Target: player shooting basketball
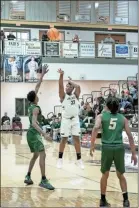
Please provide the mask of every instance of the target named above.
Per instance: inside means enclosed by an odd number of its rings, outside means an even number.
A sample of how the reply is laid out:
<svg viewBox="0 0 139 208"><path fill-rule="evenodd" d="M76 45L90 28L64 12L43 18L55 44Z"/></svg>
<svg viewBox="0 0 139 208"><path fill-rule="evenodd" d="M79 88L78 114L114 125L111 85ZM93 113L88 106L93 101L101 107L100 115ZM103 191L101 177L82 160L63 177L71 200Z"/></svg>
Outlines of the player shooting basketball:
<svg viewBox="0 0 139 208"><path fill-rule="evenodd" d="M124 178L125 166L125 152L123 142L122 133L125 128L125 130L128 136L132 154L131 159L134 163L135 166L137 163L137 159L135 149L134 140L132 135L128 124L128 120L121 114L117 113L119 109L119 103L118 99L114 97L110 97L107 101L106 106L108 109L101 114L97 116L96 122L92 132L92 139L91 144L90 155L93 156L93 154L95 147L95 141L97 137L99 129L102 128L102 136L101 140L102 144L101 163L101 167L102 177L100 182L101 186L101 194L100 207L110 207L110 204L107 202L106 197L107 180L109 176L109 172L113 162L113 160L116 168L116 173L120 183L121 189L123 193L123 207L130 207L130 203L128 199L127 187L127 183L125 177Z"/></svg>
<svg viewBox="0 0 139 208"><path fill-rule="evenodd" d="M80 135L80 131L79 112L79 98L81 90L80 91L80 86L72 82L70 76L69 79L68 83L66 86L66 90L64 91L63 79L64 73L65 72L60 69L58 71L59 75L60 73L59 84L59 94L60 100L62 104L62 112L61 129L61 133L62 139L60 143L59 150L59 159L57 165L58 168L62 168L63 160L62 161L63 155L63 154L68 137L71 135L73 136L74 143L76 151L77 157L77 165L78 165L83 169L85 168L81 159L81 149L79 135Z"/></svg>

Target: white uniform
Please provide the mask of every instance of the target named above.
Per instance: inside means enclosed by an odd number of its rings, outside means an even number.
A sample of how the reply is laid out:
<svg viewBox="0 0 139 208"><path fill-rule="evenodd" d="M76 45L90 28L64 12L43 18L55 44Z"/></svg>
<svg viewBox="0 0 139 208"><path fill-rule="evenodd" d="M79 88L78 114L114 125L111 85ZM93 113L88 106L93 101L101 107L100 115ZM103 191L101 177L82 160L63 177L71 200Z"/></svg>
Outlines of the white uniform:
<svg viewBox="0 0 139 208"><path fill-rule="evenodd" d="M30 75L30 79L35 78L37 78L37 72L36 71L38 67L38 63L35 61L31 61L28 63L28 67L30 71L29 77Z"/></svg>
<svg viewBox="0 0 139 208"><path fill-rule="evenodd" d="M69 137L70 135L75 136L79 136L80 134L80 130L79 113L79 102L75 95L76 94L69 95L65 94L65 97L62 103L62 112L61 129L61 136L64 137Z"/></svg>

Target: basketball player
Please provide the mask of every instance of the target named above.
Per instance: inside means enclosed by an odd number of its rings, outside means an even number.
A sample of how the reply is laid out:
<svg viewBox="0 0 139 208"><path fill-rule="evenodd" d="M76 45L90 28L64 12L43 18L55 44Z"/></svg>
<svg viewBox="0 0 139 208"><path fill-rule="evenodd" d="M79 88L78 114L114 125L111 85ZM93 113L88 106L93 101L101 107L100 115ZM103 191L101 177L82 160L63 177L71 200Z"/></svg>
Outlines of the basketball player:
<svg viewBox="0 0 139 208"><path fill-rule="evenodd" d="M98 115L95 124L94 128L92 132L92 139L91 144L90 155L93 156L93 154L95 147L95 141L97 137L98 133L98 131L102 126L102 140L101 138L102 144L101 165L102 178L101 179L100 184L101 188L101 192L100 207L110 207L110 205L107 201L105 195L106 195L107 181L107 180L109 176L109 173L113 160L116 168L116 172L123 194L123 207L130 207L130 203L128 199L127 187L127 183L125 177L124 178L125 166L124 158L125 152L122 137L122 133L125 128L125 130L128 136L132 154L131 158L131 162L134 161L134 165L138 164L137 163L137 159L135 149L134 141L130 129L128 125L128 120L121 114L117 113L119 109L119 103L118 99L114 97L109 97L106 104L107 108L107 111L104 111L102 114Z"/></svg>
<svg viewBox="0 0 139 208"><path fill-rule="evenodd" d="M10 58L8 59L8 63L11 67L11 76L15 78L17 77L18 73L18 63L15 57Z"/></svg>
<svg viewBox="0 0 139 208"><path fill-rule="evenodd" d="M61 135L62 137L59 148L59 159L57 164L57 168L62 168L63 160L62 161L63 155L63 154L68 137L71 135L73 136L74 143L76 151L77 157L77 165L78 165L83 169L85 168L81 159L81 149L79 136L80 134L79 112L79 105L80 87L81 86L77 85L70 80L66 86L66 92L64 92L64 87L63 82L64 70L63 72L60 68L58 71L60 75L59 82L59 94L60 100L62 104L62 111L61 130ZM75 90L73 94L73 92L74 88Z"/></svg>
<svg viewBox="0 0 139 208"><path fill-rule="evenodd" d="M45 139L48 139L46 135L46 133L44 133L41 127L41 116L42 116L40 107L38 106L38 102L39 100L37 94L41 84L42 80L44 76L48 71L48 66L46 65L44 65L42 69L42 73L40 78L36 86L35 91L30 91L27 96L27 98L30 103L29 109L28 110L29 116L30 126L27 133L27 141L31 151L33 154L33 156L30 162L28 172L25 178L24 183L26 183L28 185L33 184L33 182L31 178L31 172L38 157L41 157L39 158L40 160L39 161L42 177L41 181L39 185L40 186L47 189L52 190L54 190L54 188L49 182L45 175L45 151L44 146L41 135L43 135Z"/></svg>
<svg viewBox="0 0 139 208"><path fill-rule="evenodd" d="M37 75L38 63L36 62L34 57L31 57L31 60L28 64L28 68L30 72L29 75L29 79L37 79Z"/></svg>

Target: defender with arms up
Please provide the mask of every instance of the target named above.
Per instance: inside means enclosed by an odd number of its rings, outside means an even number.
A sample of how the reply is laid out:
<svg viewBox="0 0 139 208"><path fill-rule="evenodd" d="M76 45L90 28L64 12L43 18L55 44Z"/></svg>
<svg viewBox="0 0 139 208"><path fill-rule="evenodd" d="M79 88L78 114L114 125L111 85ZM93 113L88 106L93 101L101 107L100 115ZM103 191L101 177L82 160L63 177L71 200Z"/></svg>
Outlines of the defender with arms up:
<svg viewBox="0 0 139 208"><path fill-rule="evenodd" d="M78 165L83 169L85 168L81 159L81 149L79 135L80 135L80 131L79 112L79 105L80 87L81 86L77 85L71 81L71 77L66 87L66 92L64 92L64 88L63 81L64 72L60 69L58 71L60 75L59 82L59 94L60 100L62 104L62 114L61 129L61 133L62 139L60 143L59 152L59 159L57 165L58 168L62 168L62 164L63 162L62 157L63 159L63 154L68 137L71 135L73 136L74 143L76 151L77 157L77 165ZM75 89L75 91L73 94L73 90Z"/></svg>
<svg viewBox="0 0 139 208"><path fill-rule="evenodd" d="M27 141L31 151L33 154L33 156L30 162L28 172L25 178L24 184L25 183L28 185L33 184L33 182L31 178L31 172L38 157L39 155L40 159L39 161L42 177L41 181L39 185L40 186L50 190L54 190L54 188L49 182L45 175L45 159L46 155L45 154L45 150L41 134L47 140L52 141L50 140L49 140L46 134L46 133L43 132L41 125L42 115L40 107L37 105L39 100L37 94L39 90L42 80L45 74L49 71L47 65L44 65L42 68L42 73L40 78L36 86L35 91L30 91L27 96L27 98L30 103L29 109L28 110L30 126L27 133Z"/></svg>
<svg viewBox="0 0 139 208"><path fill-rule="evenodd" d="M107 201L105 195L106 195L107 181L112 164L113 160L116 168L116 172L123 194L123 207L130 207L130 203L128 199L127 187L127 183L125 177L124 178L125 166L125 151L123 143L122 133L125 128L125 130L128 136L132 154L131 158L131 162L134 161L134 165L138 164L137 163L137 159L135 149L134 141L130 129L128 125L128 120L121 114L117 113L119 109L119 103L118 99L114 97L109 97L106 104L108 110L97 116L96 122L92 132L92 136L90 154L92 157L95 147L95 141L97 137L99 129L102 128L102 140L101 138L102 144L101 163L101 167L102 177L100 182L101 190L101 194L100 207L109 207L110 205Z"/></svg>

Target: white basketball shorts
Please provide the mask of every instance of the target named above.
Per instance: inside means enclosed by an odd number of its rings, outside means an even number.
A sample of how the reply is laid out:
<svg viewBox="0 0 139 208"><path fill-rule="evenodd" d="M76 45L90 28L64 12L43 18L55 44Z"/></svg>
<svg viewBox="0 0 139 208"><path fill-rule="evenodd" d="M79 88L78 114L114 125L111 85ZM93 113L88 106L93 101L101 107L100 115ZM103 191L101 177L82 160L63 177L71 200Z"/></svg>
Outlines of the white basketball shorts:
<svg viewBox="0 0 139 208"><path fill-rule="evenodd" d="M69 137L70 135L75 136L79 136L80 134L80 126L79 117L76 117L71 119L63 118L62 117L61 124L61 130L60 128L61 137Z"/></svg>

